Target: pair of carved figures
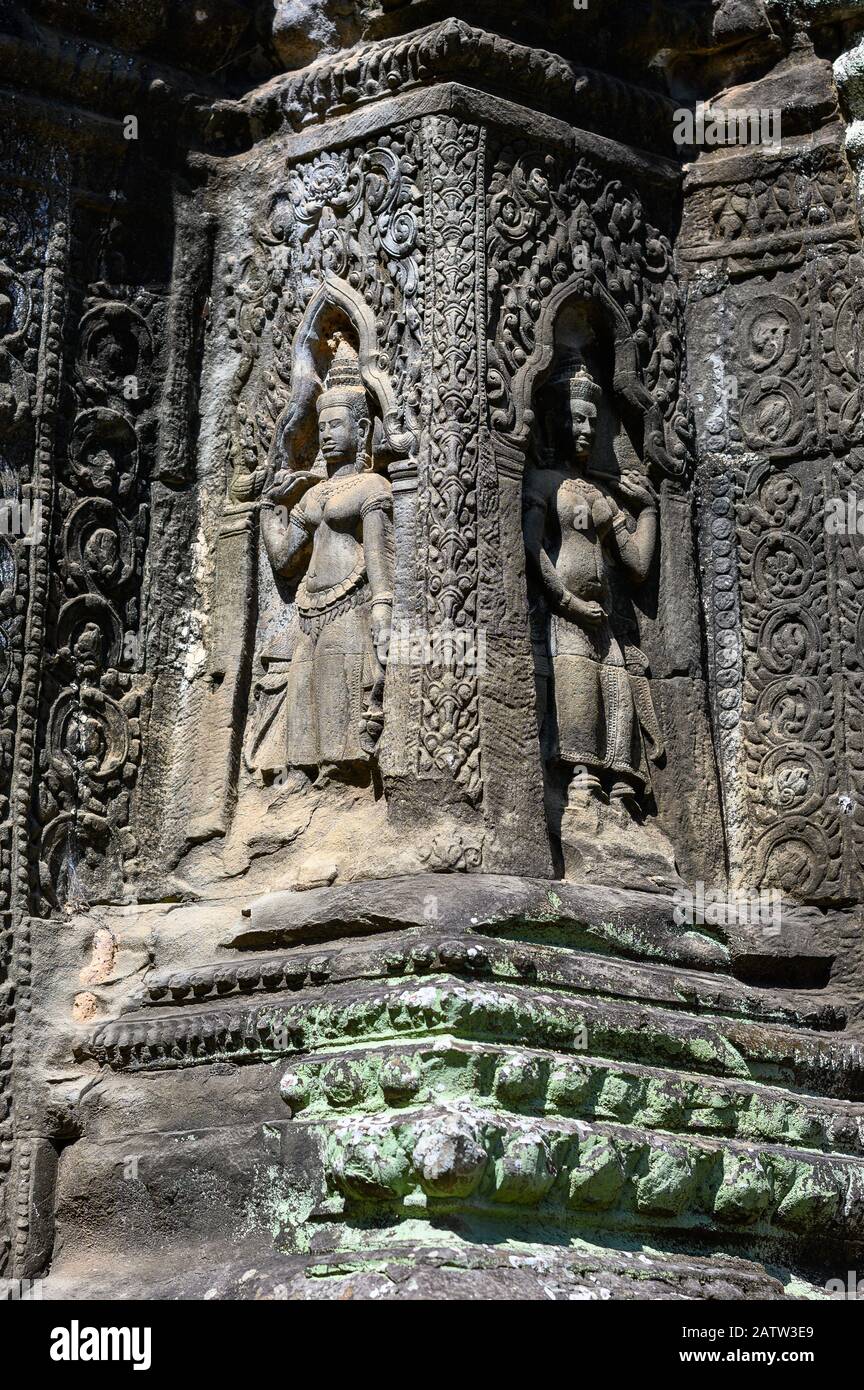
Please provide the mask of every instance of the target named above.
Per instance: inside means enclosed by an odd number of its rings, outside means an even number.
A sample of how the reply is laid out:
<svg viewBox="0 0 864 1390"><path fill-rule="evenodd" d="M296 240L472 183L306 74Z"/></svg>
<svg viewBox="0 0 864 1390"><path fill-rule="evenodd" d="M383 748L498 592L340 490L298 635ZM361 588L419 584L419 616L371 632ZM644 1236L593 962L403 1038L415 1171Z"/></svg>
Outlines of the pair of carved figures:
<svg viewBox="0 0 864 1390"><path fill-rule="evenodd" d="M568 806L574 809L587 799L608 797L620 806L636 807L648 781L648 759L660 753L660 734L650 695L646 660L636 642L622 640L615 630L613 580L640 583L649 572L657 540L657 501L647 477L628 469L615 481L591 471L600 389L581 358L564 357L552 377L549 429L552 446L548 466L529 469L524 488L524 526L541 741L547 763L563 771ZM311 469L275 473L262 506L262 533L274 573L296 583L298 630L284 692L287 734L286 764L323 775L370 761L383 725L383 691L393 592L394 549L391 486L373 467L371 411L353 347L341 336L317 404L319 454Z"/></svg>

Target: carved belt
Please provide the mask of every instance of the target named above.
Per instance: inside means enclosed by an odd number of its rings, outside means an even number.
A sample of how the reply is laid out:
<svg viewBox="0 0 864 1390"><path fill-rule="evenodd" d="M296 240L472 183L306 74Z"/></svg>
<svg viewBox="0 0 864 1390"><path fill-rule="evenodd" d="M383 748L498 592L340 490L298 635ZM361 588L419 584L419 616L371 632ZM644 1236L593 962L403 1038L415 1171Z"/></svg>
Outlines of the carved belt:
<svg viewBox="0 0 864 1390"><path fill-rule="evenodd" d="M305 577L297 587L296 601L301 631L312 634L341 613L359 605L368 598L367 577L365 559L361 559L348 577L336 585L314 593L308 591Z"/></svg>

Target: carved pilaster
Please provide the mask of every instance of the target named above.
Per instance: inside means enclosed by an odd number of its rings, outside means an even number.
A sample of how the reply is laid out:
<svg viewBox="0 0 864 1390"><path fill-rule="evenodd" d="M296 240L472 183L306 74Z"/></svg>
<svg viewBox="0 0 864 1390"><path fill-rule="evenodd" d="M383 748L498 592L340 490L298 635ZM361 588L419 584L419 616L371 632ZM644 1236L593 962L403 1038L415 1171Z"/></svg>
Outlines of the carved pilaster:
<svg viewBox="0 0 864 1390"><path fill-rule="evenodd" d="M482 797L479 725L479 673L469 651L478 634L478 477L484 405L478 326L483 269L482 248L485 130L450 118L431 117L424 121L427 286L424 358L426 363L424 436L421 449L419 483L420 569L426 580L420 602L423 626L433 641L466 638L468 660L456 655L435 666L422 665L419 776L452 782L472 805Z"/></svg>
<svg viewBox="0 0 864 1390"><path fill-rule="evenodd" d="M739 885L777 889L799 900L827 904L856 896L859 890L858 828L860 639L855 630L858 606L848 579L859 568L846 518L856 481L861 424L859 335L861 258L848 242L855 233L852 180L838 123L829 123L812 135L786 137L778 158L759 150L731 150L697 161L688 177L681 255L691 288L688 316L693 366L707 349L711 360L696 414L702 512L700 540L712 710L722 783L731 878ZM832 529L831 508L839 505L843 520Z"/></svg>
<svg viewBox="0 0 864 1390"><path fill-rule="evenodd" d="M537 749L521 530L521 475L519 454L495 443L489 429L486 393L486 129L442 116L425 120L426 316L424 326L424 414L416 506L418 573L417 621L442 660L422 665L418 677L418 770L421 780L437 781L443 802L460 804L483 867L542 873L551 865L542 809L542 774Z"/></svg>

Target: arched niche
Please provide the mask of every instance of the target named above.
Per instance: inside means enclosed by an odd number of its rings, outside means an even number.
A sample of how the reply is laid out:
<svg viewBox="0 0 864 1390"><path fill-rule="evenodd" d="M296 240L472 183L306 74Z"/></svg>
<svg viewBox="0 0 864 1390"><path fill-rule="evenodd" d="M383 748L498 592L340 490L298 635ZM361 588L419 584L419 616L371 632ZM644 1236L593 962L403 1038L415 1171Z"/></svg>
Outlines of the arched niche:
<svg viewBox="0 0 864 1390"><path fill-rule="evenodd" d="M670 477L680 477L684 467L667 452L662 410L643 384L638 366L638 349L624 311L603 285L595 283L587 294L584 274L571 277L553 290L544 303L537 321L534 351L514 375L511 384L514 422L508 434L522 450L527 446L535 420L535 405L538 393L547 380L562 346L562 325L581 310L599 340L606 340L611 347L613 362L612 389L623 405L623 413L638 424L642 434L642 452L646 463L655 465L661 474Z"/></svg>
<svg viewBox="0 0 864 1390"><path fill-rule="evenodd" d="M372 451L389 459L408 457L416 450L417 439L413 431L406 429L388 370L387 358L378 345L375 317L369 305L350 284L336 276L327 276L310 299L291 344L290 396L277 421L270 452L270 472L294 469L314 456L317 431L314 404L324 384L332 353L327 343L337 329L346 332L358 354L359 371L373 407L375 426Z"/></svg>

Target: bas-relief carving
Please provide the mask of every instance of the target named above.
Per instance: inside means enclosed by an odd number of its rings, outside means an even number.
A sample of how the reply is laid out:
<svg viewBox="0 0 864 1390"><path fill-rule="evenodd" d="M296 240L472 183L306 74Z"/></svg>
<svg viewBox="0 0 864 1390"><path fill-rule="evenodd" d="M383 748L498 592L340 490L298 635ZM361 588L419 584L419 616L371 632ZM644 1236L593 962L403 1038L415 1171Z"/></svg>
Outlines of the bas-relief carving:
<svg viewBox="0 0 864 1390"><path fill-rule="evenodd" d="M563 764L543 703L535 709L529 620L519 528L522 494L491 481L489 442L512 435L524 453L532 431L534 378L547 375L561 308L581 294L606 321L618 389L643 423L639 443L654 466L677 478L687 466L686 403L676 389L680 348L674 298L662 287L671 267L665 240L646 224L637 198L580 159L568 174L557 158L505 149L487 172L486 132L451 119L432 118L373 146L302 161L263 202L252 255L229 260L230 324L241 358L235 377L231 499L260 508L262 544L274 579L262 571L261 622L246 638L254 665L238 790L242 802L246 777L276 787L280 804L288 770L303 773L317 795L332 780L369 784L388 806L392 773L453 786L455 819L421 837L415 864L480 868L498 830L489 818L483 780L498 775L495 726L482 732L482 692L522 704L520 737L541 799L545 763ZM546 703L566 732L564 761L590 765L586 785L640 810L628 833L637 845L650 795L649 762L663 758L663 740L638 635L553 614L543 659L558 666ZM636 450L629 457L613 491L598 492L610 512L588 544L599 572L612 556L621 574L645 579L657 552L657 500ZM393 601L414 632L487 640L499 631L525 653L502 688L497 668L484 672L443 643L444 656L406 672L386 669ZM392 520L390 481L417 447L417 480ZM420 188L424 199L425 258L417 251ZM527 270L538 253L548 258L550 278ZM412 579L400 581L399 541L407 550ZM553 793L549 830L555 844L561 831ZM477 343L483 305L493 337ZM488 224L489 260L476 254ZM507 158L517 159L510 183L502 181ZM672 850L664 841L665 868L674 874ZM470 811L460 829L459 798ZM393 867L405 867L403 842Z"/></svg>
<svg viewBox="0 0 864 1390"><path fill-rule="evenodd" d="M427 326L429 359L428 402L418 510L422 536L421 621L429 634L476 633L479 619L477 597L479 560L481 436L485 406L480 353L480 302L482 263L478 264L478 226L483 224L486 147L486 130L450 119L430 118L424 129L426 156L426 239L430 249ZM438 666L423 663L419 707L419 776L452 779L469 800L476 803L482 797L479 697L480 674L477 664L455 658Z"/></svg>
<svg viewBox="0 0 864 1390"><path fill-rule="evenodd" d="M327 770L354 785L370 781L381 722L383 640L375 643L359 608L369 600L364 534L377 589L383 593L382 570L393 566L371 535L390 521L373 514L372 489L389 493L388 468L415 450L423 287L418 240L420 197L416 183L419 125L412 124L346 150L322 153L287 166L272 159L268 178L257 181L227 253L217 260L218 292L213 311L237 357L225 412L229 459L228 498L215 554L217 619L212 646L213 716L202 713L206 745L190 770L190 783L200 785L193 841L224 837L230 862L248 863L245 826L255 838L274 799L284 812L281 829L275 812L266 823L284 844L298 833L286 826L294 815L305 821L326 792ZM367 403L366 418L349 412L350 458L332 465L338 470L355 463L359 443L372 466L355 488L340 470L329 505L312 518L305 508L325 502L322 488L308 501L300 495L308 484L327 479L316 402L331 366L335 340L341 336L344 352L354 354ZM302 550L271 567L267 549L292 510L291 536L306 526ZM339 568L352 548L355 504L368 512L345 573ZM285 516L277 492L294 475ZM383 600L375 608L375 624L383 626ZM260 556L255 555L260 512L262 519ZM328 414L322 422L329 433L335 421ZM367 851L349 856L362 865ZM374 825L375 804L366 808Z"/></svg>
<svg viewBox="0 0 864 1390"><path fill-rule="evenodd" d="M587 799L606 797L624 807L637 805L649 779L648 759L662 756L662 740L651 700L644 654L613 628L612 568L617 567L635 584L645 579L653 558L657 535L657 503L652 485L633 470L626 470L613 487L591 467L600 387L579 359L558 364L547 409L551 448L547 466L529 471L524 494L526 548L535 600L532 615L541 738L547 758L568 768L567 807L570 812ZM638 513L632 532L627 504Z"/></svg>
<svg viewBox="0 0 864 1390"><path fill-rule="evenodd" d="M676 880L674 848L656 822L658 805L667 795L656 782L655 770L668 764L664 735L654 703L650 666L640 629L648 620L642 591L650 574L658 574L659 522L658 495L597 376L600 344L591 325L592 304L571 302L557 327L551 367L532 404L534 425L522 501L540 754L543 759L546 807L553 848L564 876L605 881L614 870L620 881L669 886Z"/></svg>
<svg viewBox="0 0 864 1390"><path fill-rule="evenodd" d="M626 139L633 128L639 131L640 148L668 150L674 103L661 93L611 77L596 68L581 67L548 50L516 43L450 16L411 34L334 54L297 72L289 71L255 94L255 116L270 127L296 131L326 120L332 114L355 110L397 91L405 93L420 88L432 72L439 82L452 81L489 87L531 107L548 111L584 129L601 129L604 134Z"/></svg>
<svg viewBox="0 0 864 1390"><path fill-rule="evenodd" d="M322 392L317 401L319 453L311 468L279 471L267 488L262 506L262 535L275 575L296 582L297 626L280 696L285 706L285 747L275 765L308 769L318 777L365 763L375 750L383 721L383 683L393 598L392 497L390 483L372 470L370 409L358 367L357 354L345 338L339 338ZM278 665L279 657L267 654L268 665ZM268 724L276 717L267 711Z"/></svg>
<svg viewBox="0 0 864 1390"><path fill-rule="evenodd" d="M705 673L689 538L693 457L681 314L667 214L650 222L633 151L543 141L548 120L499 130L485 96L475 117L436 107L430 63L461 77L469 60L521 99L577 101L583 80L572 64L449 24L343 55L267 86L252 151L199 169L218 236L209 327L193 331L184 304L206 306L207 247L168 304L109 258L97 277L80 272L81 225L54 224L44 280L5 252L0 281L0 446L6 475L31 465L56 502L49 553L0 559L11 729L18 709L14 824L0 826L1 870L17 883L14 1007L63 1018L45 1047L57 1107L24 1080L36 1039L15 1023L17 1270L47 1268L51 1165L62 1148L58 1194L66 1223L54 1270L101 1243L135 1250L136 1278L161 1286L177 1209L209 1280L232 1260L226 1246L286 1192L276 1248L264 1232L255 1268L305 1252L314 1219L317 1269L434 1221L437 1247L458 1220L477 1284L490 1229L555 1232L557 1250L597 1228L604 1261L617 1259L616 1233L652 1242L652 1276L695 1291L695 1243L712 1249L696 1292L731 1296L741 1251L845 1264L861 1205L861 1148L846 1098L861 1091L860 1062L825 991L834 948L818 945L831 914L788 922L792 961L814 994L741 983L771 953L673 924L668 899L694 798L714 804L713 761L698 726L709 676L721 759L743 786L734 868L827 906L856 893L861 815L833 810L861 781L860 554L852 536L825 542L825 500L857 482L857 262L828 241L850 227L847 185L819 161L818 202L804 200L799 170L780 169L773 189L733 180L713 204L732 338L722 346L741 386L726 429L700 437L699 505L708 625ZM180 719L147 729L149 653L172 642L161 625L173 594L152 572L184 530L153 535L148 500L201 517L190 586L208 653L179 690ZM201 814L176 879L153 873L148 904L125 903L139 872L140 776L185 743L219 794L153 777L146 817L163 794L167 843L190 807ZM385 638L398 622L484 635L486 669L453 658L404 670ZM155 1116L144 1220L119 1173L130 1103ZM148 961L131 979L104 976L115 955L70 908L85 899ZM370 135L369 110L404 85L421 116ZM555 858L525 881L506 860L532 834L550 839ZM645 112L666 109L650 92L634 105L619 82L616 116L636 143ZM183 379L203 345L201 439L194 439L195 385ZM751 1260L740 1281L782 1296L784 1285ZM314 153L317 125L337 113L339 147ZM701 340L689 350L690 393L706 385ZM156 439L162 374L179 396ZM3 315L23 322L32 296L27 342L3 336ZM284 1139L278 1172L267 1151L275 1115ZM286 168L281 121L300 127ZM686 1249L687 1275L657 1250ZM33 349L44 321L43 369L37 382ZM164 339L188 328L187 352ZM0 985L11 954L0 935Z"/></svg>
<svg viewBox="0 0 864 1390"><path fill-rule="evenodd" d="M525 448L531 432L531 378L545 361L563 286L601 300L613 326L616 388L644 420L644 464L681 478L687 469L687 404L677 387L681 349L667 241L646 221L638 194L579 155L573 160L491 137L484 127L431 116L349 149L319 153L274 174L252 217L251 250L224 256L228 334L238 353L229 409L229 503L224 520L223 594L235 583L235 560L253 576L258 510L266 555L286 504L295 537L309 524L303 547L276 555L272 580L228 621L213 619L238 673L222 753L198 760L223 769L225 816L215 831L225 835L248 776L281 785L285 768L307 771L317 793L336 769L381 791L379 750L389 766L449 787L476 813L472 826L432 827L414 864L482 868L484 842L493 842L502 789L528 747L538 789L544 779L530 688L533 677L518 539L520 490L494 478L499 446ZM44 826L42 889L49 904L67 894L71 847L96 880L83 893L120 892L137 844L127 808L140 746L141 692L133 679L136 594L145 532L139 416L146 436L161 323L146 295L112 294L102 281L98 303L82 304L74 354L80 404L66 449L61 500L72 508L61 529L66 596L57 615L60 653L74 679L49 712L40 816ZM424 424L412 511L419 562L407 616L419 630L502 635L486 676L453 658L409 672L386 676L385 599L396 586L395 556L383 581L372 516L354 538L364 557L317 592L319 563L328 571L336 513L306 516L320 494L277 501L264 460L282 451L293 474L300 454L315 458L313 391L321 388L328 366L315 358L334 331L355 347L367 395L375 479L387 490L388 470L411 458ZM643 804L647 766L642 747L653 709L647 678L629 670L617 737L630 753L601 761L622 770L613 803L627 781ZM270 644L271 617L282 636L290 614L292 657ZM496 724L513 691L519 712L506 729L506 753ZM382 545L395 551L406 530L397 517ZM599 690L620 667L600 661ZM320 319L311 310L325 289L329 308ZM133 398L122 393L130 376L138 383ZM82 797L86 815L77 819L71 805Z"/></svg>
<svg viewBox="0 0 864 1390"><path fill-rule="evenodd" d="M48 906L97 898L122 899L134 872L137 839L131 827L133 792L141 750L141 722L146 707L148 683L139 673L140 590L147 533L147 461L152 438L153 360L162 307L160 298L142 290L136 303L110 297L108 286L100 283L101 296L85 301L77 332L73 398L76 406L58 485L57 575L63 587L52 616L54 654L47 666L46 694L50 692L37 807L40 826L39 889Z"/></svg>
<svg viewBox="0 0 864 1390"><path fill-rule="evenodd" d="M0 1268L24 1256L29 1232L29 1172L32 1161L27 1034L32 1001L32 979L29 930L20 917L29 907L33 750L37 729L36 712L47 565L32 541L44 535L45 518L35 509L50 482L52 425L45 415L56 408L56 379L45 371L57 367L61 345L60 272L68 231L61 219L49 230L39 218L39 198L28 184L22 184L17 163L4 153L0 201L0 459L3 529L0 539L0 785L4 821L0 830L0 1049L5 1057L0 1082ZM30 505L30 535L21 535L22 506ZM42 412L38 419L34 407L41 388Z"/></svg>
<svg viewBox="0 0 864 1390"><path fill-rule="evenodd" d="M726 801L732 875L736 881L780 888L791 896L818 903L841 902L859 891L857 810L858 642L854 597L855 535L833 534L827 521L833 498L845 502L855 482L861 416L858 293L860 255L848 241L852 232L850 172L837 146L837 127L828 127L806 152L806 165L795 173L741 163L746 180L711 193L727 241L703 246L701 256L728 257L735 279L693 312L695 349L710 335L718 369L709 381L699 427L712 499L703 530L709 575L709 651L713 653L713 703ZM690 242L703 214L707 190L693 187L683 234L686 258L696 257ZM790 203L786 195L797 179L807 196Z"/></svg>

